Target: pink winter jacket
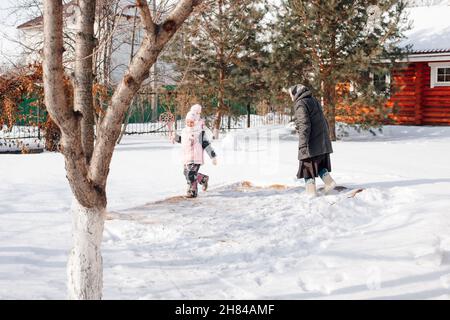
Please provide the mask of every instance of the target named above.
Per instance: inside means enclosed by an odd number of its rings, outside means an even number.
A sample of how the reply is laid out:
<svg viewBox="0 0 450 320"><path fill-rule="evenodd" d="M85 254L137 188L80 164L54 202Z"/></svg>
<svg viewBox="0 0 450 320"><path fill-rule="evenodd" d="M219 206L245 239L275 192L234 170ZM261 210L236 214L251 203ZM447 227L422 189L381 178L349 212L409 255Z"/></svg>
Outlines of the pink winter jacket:
<svg viewBox="0 0 450 320"><path fill-rule="evenodd" d="M182 131L180 136L176 137L177 142L182 143L183 157L183 163L186 164L194 163L204 165L204 148L212 159L216 156L216 155L209 142L205 137L204 131L200 128L202 127L197 125L192 128L190 127L185 127Z"/></svg>
<svg viewBox="0 0 450 320"><path fill-rule="evenodd" d="M186 127L182 130L181 135L181 141L183 153L183 163L186 164L191 163L200 164L204 163L202 143L201 142L201 130L199 130L197 126L190 128L191 127Z"/></svg>

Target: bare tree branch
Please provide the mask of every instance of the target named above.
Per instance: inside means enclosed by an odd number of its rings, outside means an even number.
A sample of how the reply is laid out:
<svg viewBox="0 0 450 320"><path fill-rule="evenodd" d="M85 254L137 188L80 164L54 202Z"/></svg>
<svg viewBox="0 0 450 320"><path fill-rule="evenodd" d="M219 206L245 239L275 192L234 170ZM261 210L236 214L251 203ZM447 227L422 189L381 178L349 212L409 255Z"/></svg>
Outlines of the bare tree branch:
<svg viewBox="0 0 450 320"><path fill-rule="evenodd" d="M141 22L143 28L144 28L146 36L151 37L152 37L153 40L155 36L156 38L156 26L154 22L148 5L146 0L136 0L136 4L140 12Z"/></svg>
<svg viewBox="0 0 450 320"><path fill-rule="evenodd" d="M74 109L82 113L81 130L81 138L82 146L87 162L89 163L93 152L94 144L94 111L92 91L93 83L93 53L95 45L94 32L96 0L79 0L78 4L79 8L77 16L77 28L75 56L77 57L75 64L74 99Z"/></svg>

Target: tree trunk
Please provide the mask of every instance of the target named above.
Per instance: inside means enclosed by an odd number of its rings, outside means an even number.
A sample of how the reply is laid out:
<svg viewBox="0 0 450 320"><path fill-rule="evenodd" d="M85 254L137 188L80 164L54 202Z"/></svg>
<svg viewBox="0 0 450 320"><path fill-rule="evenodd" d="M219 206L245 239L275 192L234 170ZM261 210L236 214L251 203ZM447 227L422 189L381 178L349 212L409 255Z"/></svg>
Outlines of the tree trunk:
<svg viewBox="0 0 450 320"><path fill-rule="evenodd" d="M157 122L158 118L158 78L157 80L158 75L157 60L156 60L152 68L152 72L153 77L151 85L152 90L151 101L151 121L153 122Z"/></svg>
<svg viewBox="0 0 450 320"><path fill-rule="evenodd" d="M115 144L119 145L120 144L123 137L125 135L130 118L133 112L133 107L134 103L132 102L129 110L125 120L122 126L121 132L117 140L117 143Z"/></svg>
<svg viewBox="0 0 450 320"><path fill-rule="evenodd" d="M158 65L158 60L156 60L153 65L152 67L151 74L153 75L152 84L152 89L153 93L151 101L151 121L153 122L157 122L158 120L158 72L159 74ZM157 9L156 0L153 0L152 7L152 13L154 18L156 18L158 13L157 14Z"/></svg>
<svg viewBox="0 0 450 320"><path fill-rule="evenodd" d="M90 209L82 207L75 199L72 208L72 233L73 247L70 253L67 266L68 284L68 298L74 300L98 300L102 298L103 276L103 269L102 258L100 249L101 245L104 226L104 209Z"/></svg>
<svg viewBox="0 0 450 320"><path fill-rule="evenodd" d="M93 85L93 53L95 46L94 31L96 0L79 0L79 11L77 15L77 27L78 31L77 35L75 57L76 55L75 68L74 103L74 109L82 113L81 130L81 137L83 150L88 162L90 162L94 146L94 108L92 91Z"/></svg>
<svg viewBox="0 0 450 320"><path fill-rule="evenodd" d="M249 102L247 105L247 128L250 128L251 126L251 106Z"/></svg>
<svg viewBox="0 0 450 320"><path fill-rule="evenodd" d="M218 139L219 137L221 122L222 115L219 109L216 113L215 118L213 124L213 139Z"/></svg>
<svg viewBox="0 0 450 320"><path fill-rule="evenodd" d="M336 141L336 131L335 126L336 106L337 102L336 93L336 88L337 82L333 74L336 68L336 55L337 23L332 23L331 41L330 60L330 64L327 77L326 76L325 84L326 88L325 92L328 102L328 118L330 139L333 141Z"/></svg>
<svg viewBox="0 0 450 320"><path fill-rule="evenodd" d="M336 141L335 117L336 97L336 93L335 86L334 82L329 80L325 78L323 82L324 94L323 98L324 102L324 109L329 128L329 133L331 141Z"/></svg>
<svg viewBox="0 0 450 320"><path fill-rule="evenodd" d="M221 58L220 57L221 64L220 62L221 68L219 72L219 82L218 103L218 108L214 122L214 129L213 133L214 135L214 139L218 139L221 125L222 117L224 113L225 108L224 95L225 88L224 87L225 75L223 59Z"/></svg>
<svg viewBox="0 0 450 320"><path fill-rule="evenodd" d="M329 128L330 138L332 141L336 141L337 140L336 133L336 128L335 115L333 111L333 114L328 116L330 117L328 118ZM334 109L333 110L334 112Z"/></svg>
<svg viewBox="0 0 450 320"><path fill-rule="evenodd" d="M224 104L223 92L222 89L219 89L218 102L218 108L215 117L213 127L213 135L214 139L218 139L220 131L223 114Z"/></svg>
<svg viewBox="0 0 450 320"><path fill-rule="evenodd" d="M217 62L219 67L218 92L218 108L215 117L213 129L213 138L218 140L220 131L221 124L224 108L224 91L225 69L224 54L225 48L224 50L225 45L222 38L217 51ZM219 18L219 30L220 34L223 34L223 23L222 19L223 15L223 0L218 0Z"/></svg>

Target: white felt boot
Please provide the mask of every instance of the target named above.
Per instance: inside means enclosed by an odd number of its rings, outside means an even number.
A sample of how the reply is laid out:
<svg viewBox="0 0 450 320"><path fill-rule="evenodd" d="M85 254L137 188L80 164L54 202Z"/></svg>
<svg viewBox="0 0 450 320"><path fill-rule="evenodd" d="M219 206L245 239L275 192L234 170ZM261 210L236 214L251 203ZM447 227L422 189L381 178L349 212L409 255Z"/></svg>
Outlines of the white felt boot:
<svg viewBox="0 0 450 320"><path fill-rule="evenodd" d="M309 181L307 182L305 186L305 192L307 196L311 197L315 197L317 196L316 185L314 180L311 181L313 182Z"/></svg>
<svg viewBox="0 0 450 320"><path fill-rule="evenodd" d="M336 183L328 172L322 177L323 182L324 180L325 185L324 189L325 193L327 193L331 191L336 187Z"/></svg>

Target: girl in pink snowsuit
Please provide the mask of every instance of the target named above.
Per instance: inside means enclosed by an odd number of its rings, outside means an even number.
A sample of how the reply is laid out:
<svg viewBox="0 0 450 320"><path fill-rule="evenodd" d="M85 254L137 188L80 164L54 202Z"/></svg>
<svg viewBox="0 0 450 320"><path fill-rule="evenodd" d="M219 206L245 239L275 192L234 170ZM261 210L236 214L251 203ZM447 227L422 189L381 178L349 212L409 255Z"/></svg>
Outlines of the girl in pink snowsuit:
<svg viewBox="0 0 450 320"><path fill-rule="evenodd" d="M205 192L208 186L209 177L198 172L200 168L200 166L204 164L204 152L205 150L213 161L213 164L216 165L216 153L212 148L210 142L206 139L203 125L200 121L198 115L192 112L189 112L186 117L186 127L182 130L181 135L176 135L175 141L182 144L184 169L184 173L189 187L188 188L187 196L194 198L198 196L198 184L202 184L202 188Z"/></svg>

